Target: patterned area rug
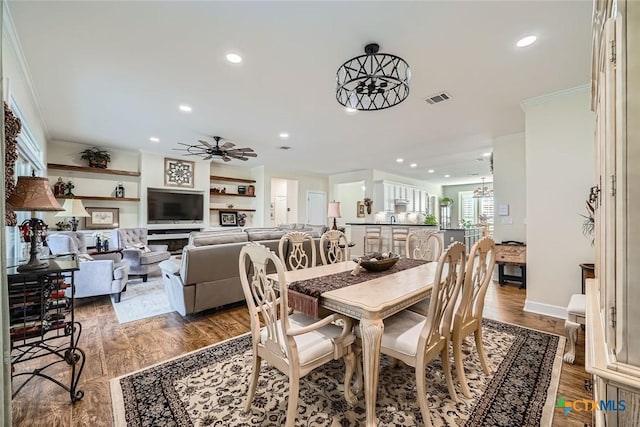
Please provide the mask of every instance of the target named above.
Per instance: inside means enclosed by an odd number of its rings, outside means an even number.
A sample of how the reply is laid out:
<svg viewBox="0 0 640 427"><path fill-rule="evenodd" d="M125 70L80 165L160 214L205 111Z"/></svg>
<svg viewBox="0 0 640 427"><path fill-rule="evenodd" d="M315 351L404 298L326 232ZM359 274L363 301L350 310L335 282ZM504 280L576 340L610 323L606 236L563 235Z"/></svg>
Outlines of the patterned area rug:
<svg viewBox="0 0 640 427"><path fill-rule="evenodd" d="M250 336L246 334L112 380L111 388L115 426L282 426L285 422L288 388L288 378L263 362L260 378L250 414L242 411L250 373L251 349ZM432 362L428 369L428 386L429 400L435 426L538 426L551 424L562 359L565 338L486 319L483 325L484 341L492 374L488 377L483 373L471 339L465 349L465 368L472 395L468 400L458 392L459 403L450 400L439 358ZM363 396L354 407L348 407L343 396L344 365L341 361L335 361L302 377L296 425L313 426L355 426L364 424L365 409ZM424 426L417 402L413 367L404 366L394 367L384 355L381 364L376 414L381 426Z"/></svg>
<svg viewBox="0 0 640 427"><path fill-rule="evenodd" d="M116 303L111 299L112 305L115 311L120 324L134 321L174 311L167 296L160 276L149 277L147 282L143 282L142 278L130 279L127 285L126 291L121 293L121 301Z"/></svg>

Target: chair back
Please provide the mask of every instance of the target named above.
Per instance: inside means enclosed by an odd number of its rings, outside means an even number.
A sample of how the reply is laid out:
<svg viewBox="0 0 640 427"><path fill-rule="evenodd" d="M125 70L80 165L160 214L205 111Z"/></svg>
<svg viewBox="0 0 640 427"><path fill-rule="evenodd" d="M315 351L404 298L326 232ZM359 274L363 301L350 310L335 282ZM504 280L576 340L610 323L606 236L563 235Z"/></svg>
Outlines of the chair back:
<svg viewBox="0 0 640 427"><path fill-rule="evenodd" d="M290 271L292 270L305 269L316 265L316 254L314 241L312 236L306 232L294 231L286 234L281 238L278 246L280 259L285 268ZM306 253L304 245L306 241L309 248L310 246L311 257ZM288 246L288 251L286 250Z"/></svg>
<svg viewBox="0 0 640 427"><path fill-rule="evenodd" d="M87 248L85 234L71 231L69 232L62 231L50 234L46 237L47 244L52 254L71 253L87 253Z"/></svg>
<svg viewBox="0 0 640 427"><path fill-rule="evenodd" d="M239 267L240 277L251 320L251 328L254 348L260 343L262 330L266 332L266 339L263 346L278 358L288 358L296 348L295 340L291 337L287 337L286 332L289 328L287 293L287 285L284 266L275 253L259 243L252 242L242 247L239 257ZM274 282L267 277L267 271L274 267L278 276L279 289L276 289ZM248 259L252 268L248 271L246 267Z"/></svg>
<svg viewBox="0 0 640 427"><path fill-rule="evenodd" d="M454 322L454 327L465 324L472 320L481 320L483 311L485 295L492 277L495 264L496 255L495 242L491 237L487 236L482 238L474 244L470 251L465 270L466 271L465 278L462 288L462 294Z"/></svg>
<svg viewBox="0 0 640 427"><path fill-rule="evenodd" d="M321 235L320 241L320 253L322 261L324 265L345 261L347 260L348 243L345 235L343 232L336 230L330 230ZM342 249L339 244L344 244Z"/></svg>
<svg viewBox="0 0 640 427"><path fill-rule="evenodd" d="M136 244L148 245L148 232L147 228L120 228L118 229L112 230L111 242L113 248L125 248L132 247Z"/></svg>
<svg viewBox="0 0 640 427"><path fill-rule="evenodd" d="M406 246L406 255L408 258L419 259L429 261L435 261L439 259L441 255L443 247L443 242L440 234L437 232L426 230L412 231L407 237Z"/></svg>
<svg viewBox="0 0 640 427"><path fill-rule="evenodd" d="M453 242L446 250L438 260L426 322L420 336L419 347L423 351L433 343L450 336L452 315L464 277L466 254L466 247L459 242Z"/></svg>

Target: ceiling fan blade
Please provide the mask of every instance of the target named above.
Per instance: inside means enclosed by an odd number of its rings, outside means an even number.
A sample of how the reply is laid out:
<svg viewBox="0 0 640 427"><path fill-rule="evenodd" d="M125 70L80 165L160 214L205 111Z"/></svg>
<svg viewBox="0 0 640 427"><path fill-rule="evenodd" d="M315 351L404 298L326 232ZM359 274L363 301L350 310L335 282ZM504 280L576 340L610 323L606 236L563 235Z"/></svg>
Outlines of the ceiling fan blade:
<svg viewBox="0 0 640 427"><path fill-rule="evenodd" d="M204 140L198 140L198 142L199 142L206 146L210 148L212 148L212 145L208 142Z"/></svg>
<svg viewBox="0 0 640 427"><path fill-rule="evenodd" d="M222 149L229 149L235 146L235 144L229 141L225 141L220 147Z"/></svg>
<svg viewBox="0 0 640 427"><path fill-rule="evenodd" d="M243 155L247 157L255 157L253 158L257 157L257 154L253 152L244 152Z"/></svg>
<svg viewBox="0 0 640 427"><path fill-rule="evenodd" d="M212 158L214 156L210 155L206 157L202 160L208 160Z"/></svg>
<svg viewBox="0 0 640 427"><path fill-rule="evenodd" d="M222 159L226 162L228 162L232 159L227 156L223 156Z"/></svg>

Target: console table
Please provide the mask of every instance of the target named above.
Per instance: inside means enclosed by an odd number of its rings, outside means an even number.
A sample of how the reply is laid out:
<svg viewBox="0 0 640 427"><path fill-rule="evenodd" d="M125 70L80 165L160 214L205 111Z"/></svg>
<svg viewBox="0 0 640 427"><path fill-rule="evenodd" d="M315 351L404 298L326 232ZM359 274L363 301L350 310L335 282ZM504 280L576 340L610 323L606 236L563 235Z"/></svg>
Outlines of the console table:
<svg viewBox="0 0 640 427"><path fill-rule="evenodd" d="M520 283L520 288L526 288L526 245L518 242L504 242L500 244L496 244L496 263L498 264L499 274L499 284L502 285L509 281ZM521 272L520 276L505 274L504 269L505 265L519 267Z"/></svg>

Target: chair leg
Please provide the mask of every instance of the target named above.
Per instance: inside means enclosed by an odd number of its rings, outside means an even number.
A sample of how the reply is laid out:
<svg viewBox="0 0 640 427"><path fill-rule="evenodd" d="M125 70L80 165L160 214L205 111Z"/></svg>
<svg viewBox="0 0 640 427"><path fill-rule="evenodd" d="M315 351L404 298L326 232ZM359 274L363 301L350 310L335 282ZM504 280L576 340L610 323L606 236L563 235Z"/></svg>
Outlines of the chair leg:
<svg viewBox="0 0 640 427"><path fill-rule="evenodd" d="M148 278L148 276L149 275L145 274L143 275L142 276L143 282L147 282Z"/></svg>
<svg viewBox="0 0 640 427"><path fill-rule="evenodd" d="M254 397L257 385L261 364L261 358L255 354L255 348L254 351L254 356L252 362L250 382L247 394L244 411L249 412L251 408L251 404Z"/></svg>
<svg viewBox="0 0 640 427"><path fill-rule="evenodd" d="M299 376L295 372L290 372L289 383L289 396L286 417L286 422L285 427L294 427L296 421L299 392Z"/></svg>
<svg viewBox="0 0 640 427"><path fill-rule="evenodd" d="M425 427L432 427L432 421L430 411L428 405L426 389L426 369L423 363L417 363L415 368L416 372L416 384L418 401L423 420Z"/></svg>
<svg viewBox="0 0 640 427"><path fill-rule="evenodd" d="M490 371L488 365L487 357L483 346L482 329L480 325L474 332L476 347L478 353L482 368L485 374L486 375L490 375Z"/></svg>
<svg viewBox="0 0 640 427"><path fill-rule="evenodd" d="M363 372L362 349L360 346L354 346L354 351L356 359L355 370L355 374L356 376L354 384L353 391L357 396L363 391L364 383Z"/></svg>
<svg viewBox="0 0 640 427"><path fill-rule="evenodd" d="M119 303L121 300L121 292L116 293L112 294L111 294L114 299L114 301L115 303Z"/></svg>
<svg viewBox="0 0 640 427"><path fill-rule="evenodd" d="M576 346L579 324L566 319L565 324L565 334L567 338L567 351L563 357L564 361L568 363L573 364L575 359L575 346Z"/></svg>
<svg viewBox="0 0 640 427"><path fill-rule="evenodd" d="M354 374L356 367L356 356L351 350L343 357L345 364L345 374L344 387L345 399L350 406L354 405L358 399L353 393L351 389L351 380Z"/></svg>
<svg viewBox="0 0 640 427"><path fill-rule="evenodd" d="M466 398L470 398L471 396L466 377L464 370L463 358L462 351L462 339L459 335L454 333L453 340L453 352L456 372L458 380L462 393Z"/></svg>
<svg viewBox="0 0 640 427"><path fill-rule="evenodd" d="M441 352L442 365L450 394L453 401L458 402L457 393L456 393L453 381L449 359L448 348L448 341Z"/></svg>

